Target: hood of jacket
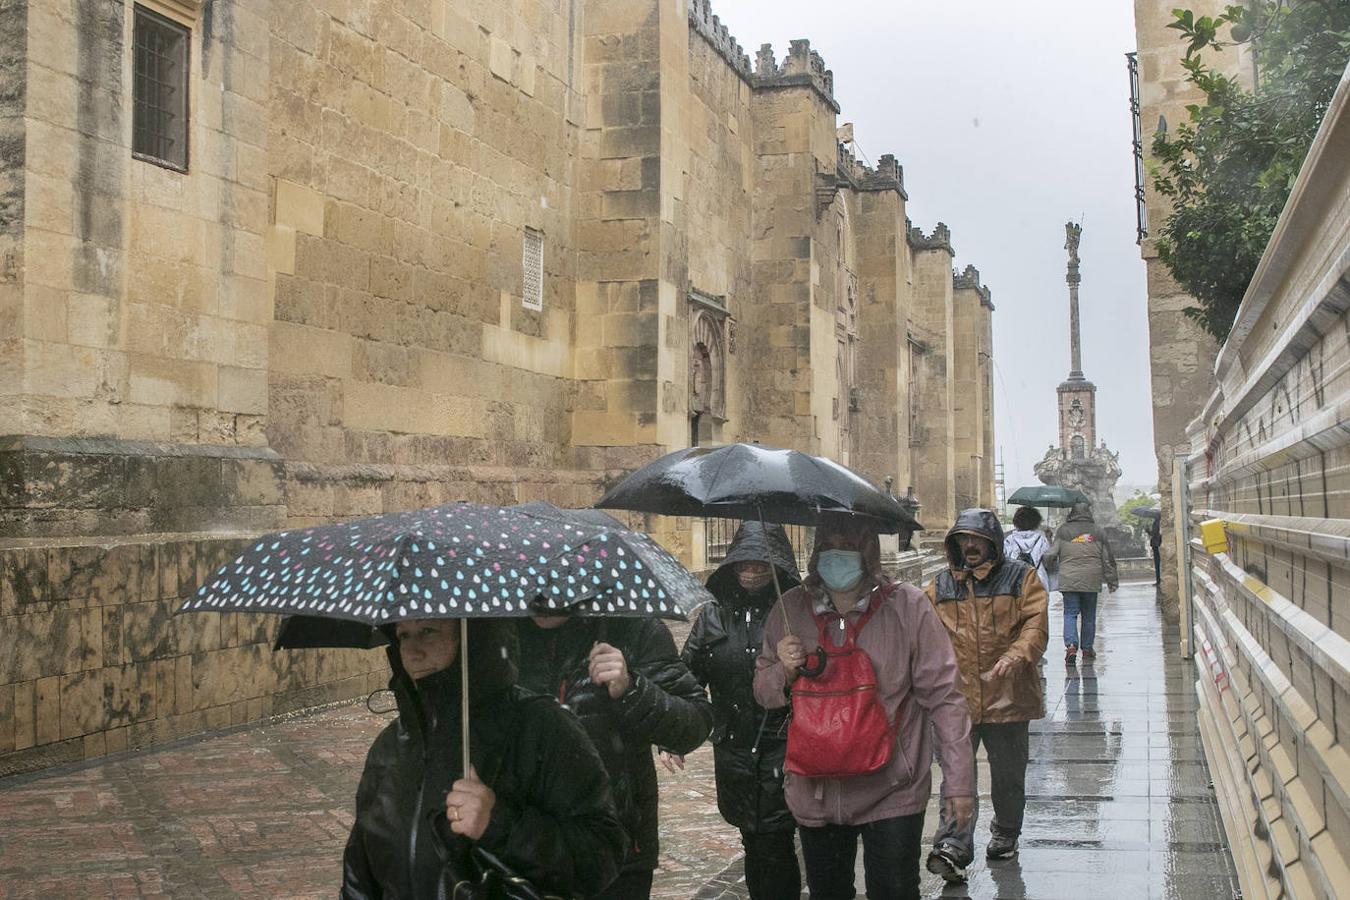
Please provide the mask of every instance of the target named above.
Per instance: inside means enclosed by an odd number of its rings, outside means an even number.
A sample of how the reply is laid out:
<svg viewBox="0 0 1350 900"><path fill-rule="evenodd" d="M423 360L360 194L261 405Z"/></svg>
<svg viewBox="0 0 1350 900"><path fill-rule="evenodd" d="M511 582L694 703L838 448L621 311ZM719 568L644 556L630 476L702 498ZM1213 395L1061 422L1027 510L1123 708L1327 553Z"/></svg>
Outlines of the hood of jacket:
<svg viewBox="0 0 1350 900"><path fill-rule="evenodd" d="M753 596L748 596L740 585L734 570L734 563L752 561L769 563L777 570L779 588L784 593L801 583L794 552L784 527L778 525L746 520L737 531L724 559L707 581L707 588L720 602L732 607L771 604L776 601L772 582Z"/></svg>
<svg viewBox="0 0 1350 900"><path fill-rule="evenodd" d="M966 567L964 557L957 541L957 535L974 535L985 539L992 545L992 557L979 569L986 570L984 574L996 567L1004 561L1003 545L1004 539L1003 527L996 514L989 510L980 508L970 508L960 512L954 524L946 536L944 545L948 562L954 571L963 571Z"/></svg>
<svg viewBox="0 0 1350 900"><path fill-rule="evenodd" d="M1096 532L1097 528L1090 503L1080 503L1074 505L1064 523L1057 529L1055 534L1057 539L1068 541L1080 536Z"/></svg>
<svg viewBox="0 0 1350 900"><path fill-rule="evenodd" d="M1095 522L1091 503L1079 501L1074 504L1071 509L1066 521L1073 522Z"/></svg>

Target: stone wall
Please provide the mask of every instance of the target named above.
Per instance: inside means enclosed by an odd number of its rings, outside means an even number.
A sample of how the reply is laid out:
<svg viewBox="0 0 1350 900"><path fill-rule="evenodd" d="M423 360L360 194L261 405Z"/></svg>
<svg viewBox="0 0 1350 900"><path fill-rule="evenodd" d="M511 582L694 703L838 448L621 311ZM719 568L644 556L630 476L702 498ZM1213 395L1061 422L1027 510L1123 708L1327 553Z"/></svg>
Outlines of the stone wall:
<svg viewBox="0 0 1350 900"><path fill-rule="evenodd" d="M989 383L987 359L990 353L988 308L992 292L981 284L978 270L968 265L962 272L953 274L952 364L953 480L956 510L983 505L992 505L988 501L992 494L992 479L988 476L994 452L986 443L991 425L988 421L991 403L987 393Z"/></svg>
<svg viewBox="0 0 1350 900"><path fill-rule="evenodd" d="M907 241L906 196L902 172L894 157L883 154L874 173L858 169L850 170L850 187L858 192L855 232L859 345L855 366L855 382L859 395L857 410L853 410L851 464L878 484L891 477L901 495L910 483L911 461L909 406L908 324L911 312L911 261Z"/></svg>
<svg viewBox="0 0 1350 900"><path fill-rule="evenodd" d="M1350 194L1350 72L1346 73L1215 365L1218 388L1189 427L1192 521L1219 520L1227 542L1208 551L1198 539L1191 543L1193 609L1187 610L1197 650L1201 732L1245 898L1316 898L1344 896L1350 886L1350 600L1350 437L1344 425L1350 398L1350 217L1343 199Z"/></svg>
<svg viewBox="0 0 1350 900"><path fill-rule="evenodd" d="M576 92L581 37L567 11L529 2L494 4L351 4L337 8L302 1L269 5L272 67L267 165L272 191L268 276L275 307L270 393L272 446L290 461L305 463L304 476L291 483L293 518L368 514L461 496L515 500L513 492L493 488L493 469L544 470L573 467L570 419L575 268L572 180L580 107ZM523 294L525 229L543 234L543 309L527 308ZM452 462L484 476L428 475Z"/></svg>
<svg viewBox="0 0 1350 900"><path fill-rule="evenodd" d="M839 135L832 73L805 39L749 58L703 0L504 0L389 2L142 0L190 28L190 152L185 172L132 156L132 5L115 0L0 1L0 538L15 538L13 570L52 572L77 565L100 591L5 600L6 633L55 641L50 659L24 655L18 695L28 718L0 748L38 766L255 718L285 706L358 695L384 664L374 657L358 672L327 656L270 656L261 621L167 618L190 577L163 588L179 548L191 545L193 574L225 550L199 532L241 535L465 499L588 506L622 473L692 441L753 440L827 454L918 493L934 509L952 506L950 242L912 251L901 168L891 155L863 166ZM701 522L633 517L693 567L704 565ZM220 670L252 692L238 701L207 693ZM541 292L533 295L525 250L542 242ZM190 692L159 685L160 670L193 679ZM925 405L920 439L911 436L909 406ZM914 380L913 340L933 349ZM115 610L134 610L138 631L128 638ZM151 574L120 584L132 556ZM91 685L117 702L93 711Z"/></svg>
<svg viewBox="0 0 1350 900"><path fill-rule="evenodd" d="M1172 496L1173 459L1188 454L1185 432L1189 422L1196 416L1213 387L1212 367L1217 349L1213 340L1182 312L1197 302L1177 286L1158 256L1155 239L1168 213L1167 201L1155 192L1150 181L1146 186L1147 226L1151 236L1140 242L1140 251L1146 265L1154 439L1164 534L1174 528L1175 512ZM1176 31L1168 28L1177 5L1169 0L1134 0L1140 87L1140 113L1146 166L1151 164L1152 139L1161 124L1172 130L1187 120L1186 106L1202 99L1187 81L1181 63L1186 46ZM1245 80L1250 75L1250 61L1242 47L1204 56L1206 63ZM1176 610L1178 593L1176 553L1171 541L1163 541L1162 594L1170 609ZM1221 13L1226 0L1197 0L1186 5L1197 17Z"/></svg>
<svg viewBox="0 0 1350 900"><path fill-rule="evenodd" d="M78 483L95 484L110 456L116 468L142 453L142 441L166 448L204 443L225 447L262 448L267 409L268 325L271 315L263 277L263 233L268 212L264 155L269 46L266 22L241 4L148 3L193 26L188 87L195 100L189 137L189 172L185 174L131 157L131 102L123 102L131 80L133 5L95 0L5 5L0 33L0 64L13 87L4 92L4 203L0 274L0 340L5 352L3 433L42 438L99 437L98 454L72 454L39 441L10 442L5 449L8 475L24 495L43 498L31 516L17 512L13 493L4 498L0 534L115 531L122 505L100 519L87 503L63 507L63 489L49 489L67 475ZM258 521L251 512L231 513L253 503L221 495L217 526L246 527ZM265 478L266 466L253 468L249 482ZM150 506L173 502L166 494Z"/></svg>
<svg viewBox="0 0 1350 900"><path fill-rule="evenodd" d="M246 537L185 535L164 539L62 542L11 541L0 543L0 725L0 777L142 747L358 695L383 686L388 670L383 651L319 650L272 652L277 617L264 615L172 615L176 608L214 568L236 555L247 543Z"/></svg>
<svg viewBox="0 0 1350 900"><path fill-rule="evenodd" d="M916 368L921 387L910 396L922 406L914 415L916 426L911 435L913 484L922 508L921 520L931 537L939 538L954 521L956 510L954 390L953 280L950 266L954 256L948 228L940 222L930 236L911 228L908 242L912 253L913 289L911 333L922 349Z"/></svg>

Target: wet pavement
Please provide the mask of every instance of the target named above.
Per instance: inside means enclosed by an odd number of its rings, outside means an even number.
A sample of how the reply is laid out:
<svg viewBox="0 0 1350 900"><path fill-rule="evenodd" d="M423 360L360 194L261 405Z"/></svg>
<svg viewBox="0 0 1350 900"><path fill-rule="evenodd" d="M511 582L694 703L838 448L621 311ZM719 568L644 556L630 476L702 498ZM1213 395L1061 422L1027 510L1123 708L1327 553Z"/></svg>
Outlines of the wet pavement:
<svg viewBox="0 0 1350 900"><path fill-rule="evenodd" d="M201 897L334 897L354 791L366 749L386 720L357 705L110 759L98 765L0 781L0 898ZM1047 717L1032 726L1026 825L1018 858L992 864L982 860L989 813L987 771L981 771L983 817L968 887L946 888L925 872L925 896L992 898L1140 898L1231 899L1237 891L1197 733L1191 671L1175 654L1176 626L1161 620L1150 587L1128 585L1101 604L1097 661L1067 670L1057 649L1046 661ZM685 772L662 776L662 862L653 897L745 898L738 834L717 816L709 751L690 754ZM1060 633L1058 605L1052 607L1052 633ZM928 829L936 823L936 806L929 808Z"/></svg>

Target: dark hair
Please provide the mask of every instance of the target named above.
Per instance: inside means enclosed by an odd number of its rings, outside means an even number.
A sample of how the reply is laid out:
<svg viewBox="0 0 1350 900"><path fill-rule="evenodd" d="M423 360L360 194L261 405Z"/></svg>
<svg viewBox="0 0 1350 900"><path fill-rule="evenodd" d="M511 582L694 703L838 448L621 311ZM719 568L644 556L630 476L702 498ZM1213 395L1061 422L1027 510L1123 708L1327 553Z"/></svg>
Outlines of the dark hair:
<svg viewBox="0 0 1350 900"><path fill-rule="evenodd" d="M1042 521L1042 517L1038 510L1034 507L1028 506L1023 506L1018 508L1013 517L1013 524L1016 529L1021 531L1034 530L1039 527Z"/></svg>

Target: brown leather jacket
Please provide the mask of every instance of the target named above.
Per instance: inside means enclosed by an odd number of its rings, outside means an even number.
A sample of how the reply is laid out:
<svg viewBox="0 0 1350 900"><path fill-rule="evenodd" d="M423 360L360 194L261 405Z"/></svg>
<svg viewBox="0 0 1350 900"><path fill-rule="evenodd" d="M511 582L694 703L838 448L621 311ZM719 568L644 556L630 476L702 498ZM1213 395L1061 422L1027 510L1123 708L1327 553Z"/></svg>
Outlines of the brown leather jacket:
<svg viewBox="0 0 1350 900"><path fill-rule="evenodd" d="M1037 663L1046 649L1048 637L1047 594L1034 568L1003 557L1001 524L991 511L974 509L962 511L946 539L949 568L936 576L926 590L951 638L960 669L961 685L973 724L1025 721L1044 717L1044 689ZM966 568L955 537L964 533L987 538L994 549L994 559L973 570ZM1016 662L1012 673L996 678L991 673L996 662L1004 656Z"/></svg>

